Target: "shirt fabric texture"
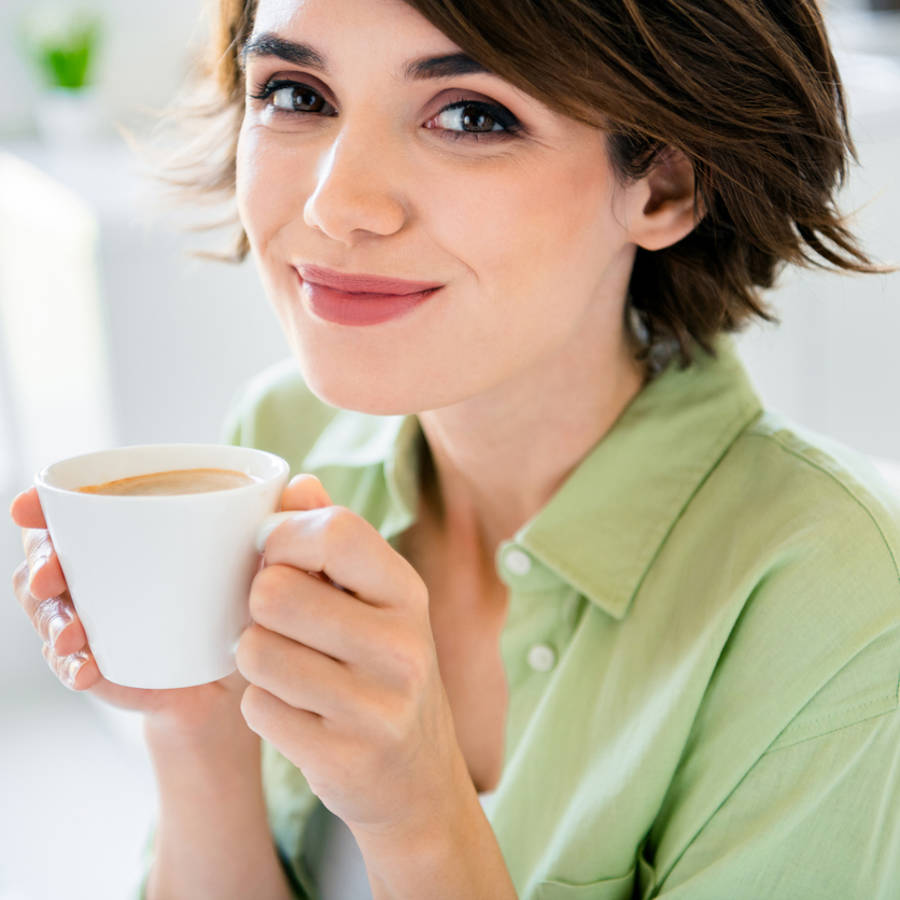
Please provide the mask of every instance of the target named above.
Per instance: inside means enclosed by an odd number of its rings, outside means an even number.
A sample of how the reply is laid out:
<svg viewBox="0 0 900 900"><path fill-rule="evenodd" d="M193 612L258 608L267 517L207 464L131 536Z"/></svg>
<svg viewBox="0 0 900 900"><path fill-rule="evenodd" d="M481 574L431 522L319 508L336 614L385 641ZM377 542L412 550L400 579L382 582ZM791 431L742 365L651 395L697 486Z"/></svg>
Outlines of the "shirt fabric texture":
<svg viewBox="0 0 900 900"><path fill-rule="evenodd" d="M867 459L762 407L729 337L720 337L713 356L698 350L695 363L684 370L674 363L642 389L541 510L496 549L496 570L510 591L500 648L509 690L503 774L486 810L519 897L525 900L851 900L887 900L900 896L900 609L898 501ZM332 408L311 394L291 359L252 379L237 396L222 438L279 453L298 472L316 473L333 500L365 517L392 543L416 518L421 432L417 416L376 416ZM303 855L307 826L318 802L297 768L264 742L263 775L272 832L297 897L318 898L317 885Z"/></svg>

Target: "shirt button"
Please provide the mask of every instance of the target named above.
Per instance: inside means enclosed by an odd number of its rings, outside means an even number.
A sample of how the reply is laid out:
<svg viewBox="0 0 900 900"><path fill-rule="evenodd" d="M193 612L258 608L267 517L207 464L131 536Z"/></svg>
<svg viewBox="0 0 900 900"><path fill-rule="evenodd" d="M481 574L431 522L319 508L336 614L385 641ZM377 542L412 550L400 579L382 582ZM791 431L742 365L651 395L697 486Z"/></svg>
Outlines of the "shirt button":
<svg viewBox="0 0 900 900"><path fill-rule="evenodd" d="M556 660L556 654L553 648L546 644L535 644L530 648L527 658L528 662L532 669L539 672L547 672L551 670L555 664Z"/></svg>
<svg viewBox="0 0 900 900"><path fill-rule="evenodd" d="M507 567L512 574L520 576L526 575L530 572L532 564L531 560L528 554L518 548L514 548L507 551L504 561Z"/></svg>

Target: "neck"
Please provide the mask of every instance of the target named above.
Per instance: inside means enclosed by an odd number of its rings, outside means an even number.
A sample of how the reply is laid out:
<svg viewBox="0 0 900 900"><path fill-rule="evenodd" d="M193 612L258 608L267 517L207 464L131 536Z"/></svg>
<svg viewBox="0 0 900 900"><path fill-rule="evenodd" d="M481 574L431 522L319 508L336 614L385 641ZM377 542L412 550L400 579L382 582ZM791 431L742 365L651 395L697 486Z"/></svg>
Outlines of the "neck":
<svg viewBox="0 0 900 900"><path fill-rule="evenodd" d="M432 524L445 539L479 556L491 571L498 543L509 538L544 506L588 452L604 436L644 383L644 369L635 361L623 329L583 329L552 358L492 390L448 407L422 412L419 416L430 454L425 453L422 474L422 502Z"/></svg>

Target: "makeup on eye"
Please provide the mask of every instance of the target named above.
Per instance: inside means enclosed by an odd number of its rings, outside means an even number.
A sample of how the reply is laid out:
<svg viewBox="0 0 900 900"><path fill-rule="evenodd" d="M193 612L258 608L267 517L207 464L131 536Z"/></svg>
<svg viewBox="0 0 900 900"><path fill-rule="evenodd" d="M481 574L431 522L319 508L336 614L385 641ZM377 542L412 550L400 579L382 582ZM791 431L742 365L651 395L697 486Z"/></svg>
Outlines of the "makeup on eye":
<svg viewBox="0 0 900 900"><path fill-rule="evenodd" d="M472 111L478 119L485 116L500 126L500 130L480 131L459 131L448 128L439 128L426 124L427 129L443 132L452 139L484 139L493 140L511 138L522 130L522 126L513 114L498 104L472 98L459 93L451 102L445 105L427 121L431 122L450 112L470 110L469 116L461 115L460 119L471 118ZM331 106L319 90L301 82L284 78L273 78L258 83L248 97L263 104L271 109L274 116L319 114L322 109L299 109L297 100L307 101L306 105L315 105L315 101L309 102L310 97L319 97L325 106ZM283 93L288 95L287 105L283 106L277 102L278 95ZM336 113L324 113L325 117L331 117ZM276 102L267 102L270 98Z"/></svg>

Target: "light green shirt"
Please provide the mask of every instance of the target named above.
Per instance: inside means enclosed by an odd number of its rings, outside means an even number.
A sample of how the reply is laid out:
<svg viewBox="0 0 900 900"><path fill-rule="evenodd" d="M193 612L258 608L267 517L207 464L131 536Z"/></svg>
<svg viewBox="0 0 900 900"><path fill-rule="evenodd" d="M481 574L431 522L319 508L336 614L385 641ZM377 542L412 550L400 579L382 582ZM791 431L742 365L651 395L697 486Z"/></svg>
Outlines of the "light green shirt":
<svg viewBox="0 0 900 900"><path fill-rule="evenodd" d="M673 365L637 395L607 435L586 455L543 509L496 549L496 571L509 588L509 606L500 646L509 692L504 769L488 814L519 896L528 900L627 900L633 897L702 900L880 900L900 897L900 590L898 566L900 508L888 489L864 458L763 410L729 339L722 338L717 360L699 352L697 363L684 371ZM226 440L271 450L287 459L293 470L317 473L333 500L358 512L392 541L415 519L419 428L417 416L378 417L327 407L305 387L293 362L287 361L255 378L239 395L224 434ZM264 778L273 834L300 896L317 894L301 853L306 825L318 801L297 769L266 744Z"/></svg>

